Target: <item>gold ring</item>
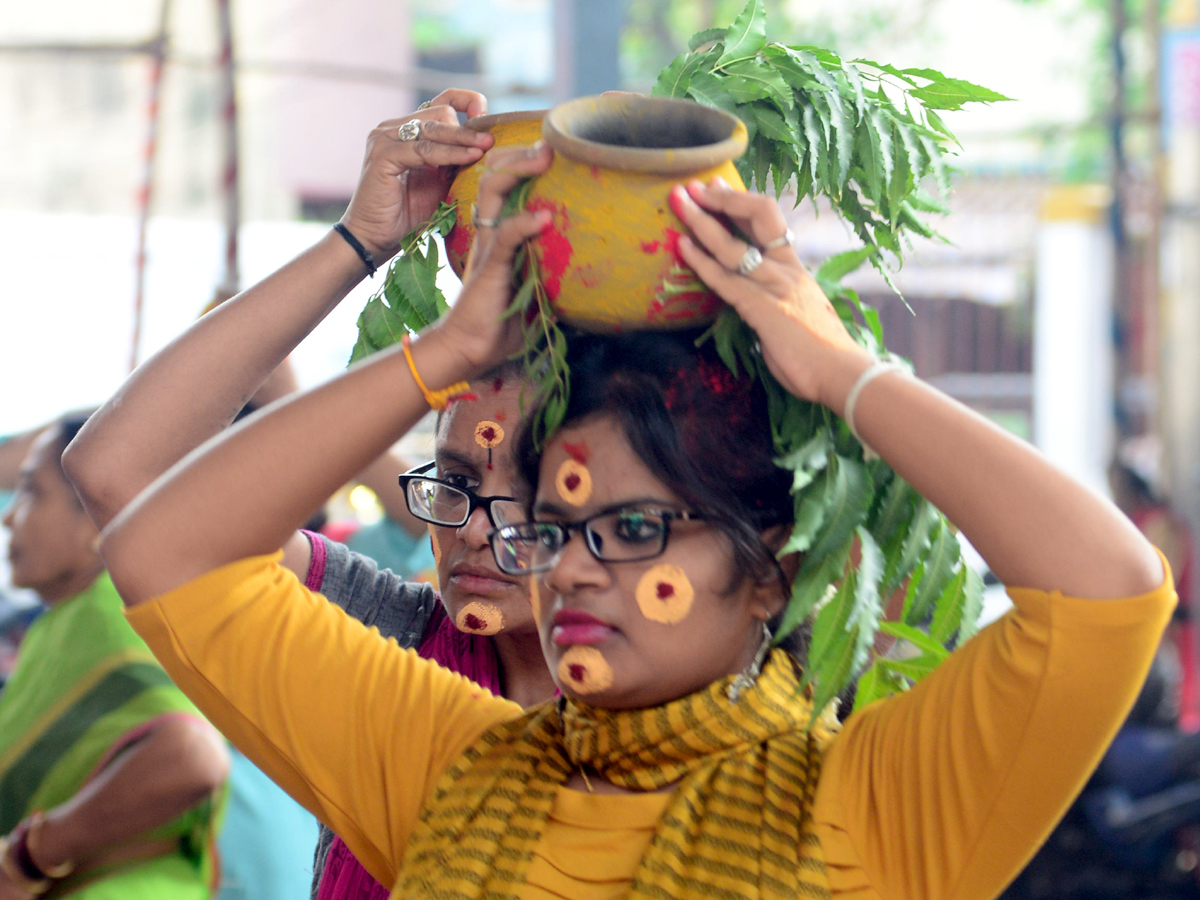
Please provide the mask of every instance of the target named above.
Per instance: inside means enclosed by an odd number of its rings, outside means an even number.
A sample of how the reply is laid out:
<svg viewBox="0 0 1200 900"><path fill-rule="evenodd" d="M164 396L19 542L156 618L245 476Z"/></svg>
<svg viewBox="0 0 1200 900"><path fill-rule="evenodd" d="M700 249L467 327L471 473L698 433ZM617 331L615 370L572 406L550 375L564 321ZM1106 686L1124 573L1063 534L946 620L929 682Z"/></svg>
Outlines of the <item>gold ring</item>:
<svg viewBox="0 0 1200 900"><path fill-rule="evenodd" d="M477 206L472 203L471 214L471 219L473 227L478 231L481 228L495 228L498 224L499 218L487 218L481 217L478 213Z"/></svg>
<svg viewBox="0 0 1200 900"><path fill-rule="evenodd" d="M397 133L398 140L402 142L409 142L419 139L421 132L421 122L417 119L413 119L399 126Z"/></svg>
<svg viewBox="0 0 1200 900"><path fill-rule="evenodd" d="M794 242L795 236L793 232L790 228L786 228L784 234L770 241L763 245L762 250L767 251L786 246L792 246Z"/></svg>

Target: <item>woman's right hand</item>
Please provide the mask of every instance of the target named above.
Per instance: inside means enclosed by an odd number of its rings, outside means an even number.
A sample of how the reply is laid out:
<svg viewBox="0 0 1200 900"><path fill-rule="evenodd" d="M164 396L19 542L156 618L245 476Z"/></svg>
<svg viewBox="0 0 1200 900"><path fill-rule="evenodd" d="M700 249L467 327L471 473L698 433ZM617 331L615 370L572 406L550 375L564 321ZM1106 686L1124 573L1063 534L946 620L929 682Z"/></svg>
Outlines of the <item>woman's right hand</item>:
<svg viewBox="0 0 1200 900"><path fill-rule="evenodd" d="M477 233L468 261L462 290L457 300L445 317L430 329L447 350L459 357L465 370L472 375L482 373L517 353L523 345L521 324L516 317L503 318L513 297L512 271L514 256L523 242L535 236L550 224L552 216L548 210L522 211L500 219L504 204L510 192L526 179L544 173L549 166L553 155L548 145L540 143L531 146L505 148L488 154L476 201ZM495 226L484 224L497 219Z"/></svg>
<svg viewBox="0 0 1200 900"><path fill-rule="evenodd" d="M341 221L366 247L381 265L398 251L404 236L429 218L445 198L458 168L476 163L493 144L493 136L458 125L458 112L474 118L487 112L486 98L477 92L450 88L430 101L427 107L402 117L385 121L372 131L368 139L363 169L352 199ZM421 122L420 136L416 140L402 141L399 136L401 126L415 119Z"/></svg>

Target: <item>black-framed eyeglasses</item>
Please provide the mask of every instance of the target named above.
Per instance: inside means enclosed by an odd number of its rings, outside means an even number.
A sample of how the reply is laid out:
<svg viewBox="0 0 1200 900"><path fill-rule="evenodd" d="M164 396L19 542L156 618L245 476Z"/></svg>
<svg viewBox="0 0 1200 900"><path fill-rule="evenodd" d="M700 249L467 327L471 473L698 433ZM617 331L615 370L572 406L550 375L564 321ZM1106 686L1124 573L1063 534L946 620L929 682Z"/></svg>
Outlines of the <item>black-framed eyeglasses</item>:
<svg viewBox="0 0 1200 900"><path fill-rule="evenodd" d="M704 514L694 511L679 511L640 506L635 506L602 512L577 523L524 522L501 527L489 537L496 563L502 572L512 575L535 574L549 570L556 564L572 534L582 533L590 553L601 562L627 562L647 560L661 555L666 549L672 521L705 520Z"/></svg>
<svg viewBox="0 0 1200 900"><path fill-rule="evenodd" d="M454 485L444 480L426 476L435 466L435 462L429 462L399 476L399 483L405 494L406 504L412 515L425 522L446 527L458 527L464 525L477 508L483 508L493 529L525 520L524 505L511 496L481 496L467 488Z"/></svg>

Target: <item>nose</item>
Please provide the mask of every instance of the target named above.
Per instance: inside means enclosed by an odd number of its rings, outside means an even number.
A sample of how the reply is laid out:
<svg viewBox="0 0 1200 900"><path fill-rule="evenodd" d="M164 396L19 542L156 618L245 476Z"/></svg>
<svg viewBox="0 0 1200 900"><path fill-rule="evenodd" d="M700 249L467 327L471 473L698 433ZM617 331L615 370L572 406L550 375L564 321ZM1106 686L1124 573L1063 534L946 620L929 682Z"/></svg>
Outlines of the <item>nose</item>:
<svg viewBox="0 0 1200 900"><path fill-rule="evenodd" d="M461 540L473 549L481 549L489 545L488 536L492 529L486 510L482 507L478 507L470 513L466 522L458 528L458 532Z"/></svg>
<svg viewBox="0 0 1200 900"><path fill-rule="evenodd" d="M554 565L543 577L548 588L560 594L565 594L583 587L599 587L607 585L610 580L610 574L607 566L593 555L588 546L582 529L572 529L568 531L566 540Z"/></svg>

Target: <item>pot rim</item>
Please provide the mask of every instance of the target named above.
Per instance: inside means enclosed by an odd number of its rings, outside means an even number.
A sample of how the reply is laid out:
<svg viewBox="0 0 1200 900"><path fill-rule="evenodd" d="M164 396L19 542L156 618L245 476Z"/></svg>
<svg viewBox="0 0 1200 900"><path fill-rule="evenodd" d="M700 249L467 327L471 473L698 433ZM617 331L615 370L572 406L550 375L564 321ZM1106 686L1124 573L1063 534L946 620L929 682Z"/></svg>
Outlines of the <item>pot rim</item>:
<svg viewBox="0 0 1200 900"><path fill-rule="evenodd" d="M464 126L480 132L489 132L496 126L515 122L543 120L549 109L541 109L539 110L529 110L515 111L479 116L466 120Z"/></svg>
<svg viewBox="0 0 1200 900"><path fill-rule="evenodd" d="M746 150L748 139L746 127L740 119L728 112L699 104L695 101L624 94L608 94L572 99L556 106L547 113L543 121L543 138L555 151L581 162L615 170L673 175L682 174L716 166L740 157ZM615 112L643 108L650 112L683 107L696 111L697 115L724 121L729 127L729 136L717 142L698 146L675 148L629 147L602 143L570 134L570 124L573 118L586 110Z"/></svg>

